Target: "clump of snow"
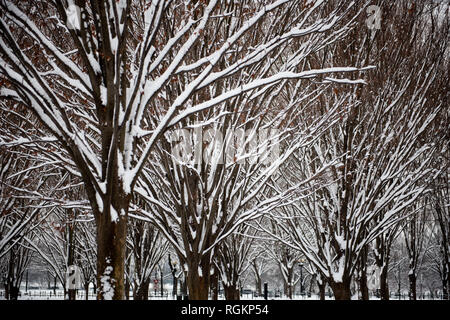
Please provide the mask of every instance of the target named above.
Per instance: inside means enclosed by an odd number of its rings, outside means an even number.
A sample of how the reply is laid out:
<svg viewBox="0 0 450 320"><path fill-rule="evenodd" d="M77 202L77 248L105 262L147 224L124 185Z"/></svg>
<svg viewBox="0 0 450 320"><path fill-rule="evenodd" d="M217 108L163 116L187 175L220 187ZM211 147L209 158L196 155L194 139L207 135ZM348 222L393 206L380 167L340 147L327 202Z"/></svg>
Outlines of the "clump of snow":
<svg viewBox="0 0 450 320"><path fill-rule="evenodd" d="M102 288L101 289L103 293L103 298L106 300L112 300L114 295L114 288L112 285L113 279L111 279L110 275L112 274L113 268L112 266L107 266L104 271L103 275L100 279L101 284Z"/></svg>
<svg viewBox="0 0 450 320"><path fill-rule="evenodd" d="M341 257L339 260L339 264L338 268L332 275L334 282L338 283L342 283L343 281L343 277L345 265L345 261L344 257Z"/></svg>
<svg viewBox="0 0 450 320"><path fill-rule="evenodd" d="M118 214L116 210L111 206L110 209L111 221L115 223L117 223L119 220Z"/></svg>
<svg viewBox="0 0 450 320"><path fill-rule="evenodd" d="M103 202L102 198L98 192L97 192L95 196L96 196L97 203L99 211L102 212L103 212Z"/></svg>

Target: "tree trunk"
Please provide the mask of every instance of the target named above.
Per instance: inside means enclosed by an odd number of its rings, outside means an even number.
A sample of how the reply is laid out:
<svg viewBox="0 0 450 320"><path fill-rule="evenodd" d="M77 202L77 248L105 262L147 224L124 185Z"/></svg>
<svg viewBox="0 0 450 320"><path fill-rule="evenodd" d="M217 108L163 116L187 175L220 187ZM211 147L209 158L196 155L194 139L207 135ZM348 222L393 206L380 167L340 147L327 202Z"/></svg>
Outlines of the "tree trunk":
<svg viewBox="0 0 450 320"><path fill-rule="evenodd" d="M441 282L443 282L443 295L442 299L445 300L449 300L448 284L446 280L445 279Z"/></svg>
<svg viewBox="0 0 450 320"><path fill-rule="evenodd" d="M409 282L409 288L410 286L409 295L409 299L411 300L415 300L417 299L416 286L416 277L415 273L410 271L409 276L408 274Z"/></svg>
<svg viewBox="0 0 450 320"><path fill-rule="evenodd" d="M361 300L369 300L369 289L367 283L367 265L368 251L368 247L369 246L365 245L362 250L358 265L359 271L359 277L358 281L359 285L359 289L361 293Z"/></svg>
<svg viewBox="0 0 450 320"><path fill-rule="evenodd" d="M195 263L195 259L188 259L188 275L186 280L189 293L189 300L208 300L208 296L210 283L210 271L211 267L210 260L210 255L208 254L201 257L200 263ZM202 271L200 275L199 269Z"/></svg>
<svg viewBox="0 0 450 320"><path fill-rule="evenodd" d="M331 281L330 284L331 288L332 288L335 299L336 300L351 300L351 291L350 287L351 281L349 280L345 280L342 282L335 282Z"/></svg>
<svg viewBox="0 0 450 320"><path fill-rule="evenodd" d="M19 292L19 287L13 286L15 285L10 285L9 294L9 300L18 300Z"/></svg>
<svg viewBox="0 0 450 320"><path fill-rule="evenodd" d="M178 280L176 276L174 274L173 277L173 286L172 295L175 297L177 295L178 287Z"/></svg>
<svg viewBox="0 0 450 320"><path fill-rule="evenodd" d="M258 274L256 277L255 275L256 289L256 290L258 297L262 296L262 281L260 276Z"/></svg>
<svg viewBox="0 0 450 320"><path fill-rule="evenodd" d="M68 289L67 291L68 299L71 300L76 300L76 289Z"/></svg>
<svg viewBox="0 0 450 320"><path fill-rule="evenodd" d="M212 300L218 300L219 281L219 272L215 266L214 268L214 273L211 275L210 280L211 283L210 283L212 294Z"/></svg>
<svg viewBox="0 0 450 320"><path fill-rule="evenodd" d="M71 221L66 228L66 229L68 233L68 258L67 262L68 266L76 265L75 264L75 246L76 228L74 222L75 221ZM76 300L76 290L72 288L73 289L69 289L70 287L69 287L67 292L68 300ZM67 209L67 215L70 217L76 217L73 210L71 209ZM64 296L67 295L65 291Z"/></svg>
<svg viewBox="0 0 450 320"><path fill-rule="evenodd" d="M134 297L134 300L148 300L149 290L150 282L150 278L148 278L148 279L141 283L137 290L136 289L136 293Z"/></svg>
<svg viewBox="0 0 450 320"><path fill-rule="evenodd" d="M9 292L10 292L9 284L8 282L4 282L5 294L5 299L8 300L9 300L9 296L10 296Z"/></svg>
<svg viewBox="0 0 450 320"><path fill-rule="evenodd" d="M450 263L447 258L446 260L446 256L444 253L444 257L442 275L443 300L449 300L450 298L449 289L450 291Z"/></svg>
<svg viewBox="0 0 450 320"><path fill-rule="evenodd" d="M84 284L85 296L85 300L88 300L89 298L89 282L88 282Z"/></svg>
<svg viewBox="0 0 450 320"><path fill-rule="evenodd" d="M381 268L380 277L380 296L381 300L389 300L390 298L389 290L388 281L387 267L383 267Z"/></svg>
<svg viewBox="0 0 450 320"><path fill-rule="evenodd" d="M293 277L293 269L291 268L287 268L287 276L285 279L283 276L283 284L284 294L288 299L292 299L293 289L292 279ZM302 287L302 284L299 285ZM281 265L280 268L281 270Z"/></svg>
<svg viewBox="0 0 450 320"><path fill-rule="evenodd" d="M315 277L316 279L316 275L313 275L310 279L307 294L308 297L311 297L311 295L314 289L314 285L316 282Z"/></svg>
<svg viewBox="0 0 450 320"><path fill-rule="evenodd" d="M125 281L124 287L125 299L128 300L130 299L130 293L131 285L130 277L125 275L130 275L131 273L131 259L127 261L127 259L125 258L125 265L124 267L126 271L124 277L124 283ZM126 247L125 252L125 257L129 257L128 256L130 255L130 249L127 245Z"/></svg>
<svg viewBox="0 0 450 320"><path fill-rule="evenodd" d="M317 285L319 290L319 299L321 300L325 300L326 291L325 293L326 287L326 282L321 274L317 274L315 278L316 280Z"/></svg>
<svg viewBox="0 0 450 320"><path fill-rule="evenodd" d="M227 286L224 284L223 283L225 298L227 300L240 300L240 293L239 289L237 285L231 285Z"/></svg>
<svg viewBox="0 0 450 320"><path fill-rule="evenodd" d="M160 289L161 297L165 296L164 295L164 279L163 270L164 269L160 268Z"/></svg>
<svg viewBox="0 0 450 320"><path fill-rule="evenodd" d="M187 297L188 293L187 278L187 272L184 272L184 277L183 281L179 280L181 281L180 286L183 297Z"/></svg>
<svg viewBox="0 0 450 320"><path fill-rule="evenodd" d="M125 291L125 299L128 300L129 300L129 295L130 287L131 285L129 280L127 279L125 279L125 287L124 285Z"/></svg>
<svg viewBox="0 0 450 320"><path fill-rule="evenodd" d="M190 272L187 280L188 292L189 300L208 300L208 297L209 285L207 277L193 275L194 272Z"/></svg>
<svg viewBox="0 0 450 320"><path fill-rule="evenodd" d="M366 270L364 267L361 271L360 277L359 280L359 284L361 295L361 299L364 300L369 300L369 289L367 283L367 275Z"/></svg>
<svg viewBox="0 0 450 320"><path fill-rule="evenodd" d="M316 282L318 283L319 293L319 299L321 300L325 300L325 296L326 292L325 293L326 285L325 283Z"/></svg>
<svg viewBox="0 0 450 320"><path fill-rule="evenodd" d="M120 214L123 210L127 210L128 206L126 203L121 206L117 206L114 208L124 208L117 210L113 216L116 220L112 222L110 208L102 213L98 214L96 219L97 225L97 286L99 289L96 296L100 300L123 300L125 296L124 277L124 272L127 226L127 214Z"/></svg>
<svg viewBox="0 0 450 320"><path fill-rule="evenodd" d="M291 282L290 284L289 282L288 286L288 290L287 294L288 293L287 295L289 299L292 299L294 288L294 287Z"/></svg>
<svg viewBox="0 0 450 320"><path fill-rule="evenodd" d="M258 296L258 297L262 296L262 284L261 275L260 275L256 260L257 259L253 259L252 262L252 266L255 277L255 282L256 292Z"/></svg>
<svg viewBox="0 0 450 320"><path fill-rule="evenodd" d="M168 262L172 276L173 281L172 290L172 296L175 297L176 297L178 289L178 280L176 275L177 271L176 264L173 263L171 257L170 252L168 255Z"/></svg>

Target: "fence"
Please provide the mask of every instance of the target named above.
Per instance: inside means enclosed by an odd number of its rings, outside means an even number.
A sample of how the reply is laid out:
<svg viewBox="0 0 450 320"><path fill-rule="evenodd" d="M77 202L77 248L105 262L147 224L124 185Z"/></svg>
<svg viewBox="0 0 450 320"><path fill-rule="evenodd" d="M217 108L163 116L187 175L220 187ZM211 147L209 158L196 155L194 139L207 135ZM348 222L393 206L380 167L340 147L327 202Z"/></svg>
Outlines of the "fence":
<svg viewBox="0 0 450 320"><path fill-rule="evenodd" d="M64 292L61 290L52 291L54 290L31 290L25 291L23 290L19 292L19 299L24 300L30 299L41 300L53 299L58 300L64 300ZM76 296L78 300L85 300L85 290L77 290ZM88 295L89 300L93 300L96 299L96 295L94 292L90 291ZM0 293L0 297L4 297L6 295L3 289Z"/></svg>
<svg viewBox="0 0 450 320"><path fill-rule="evenodd" d="M64 292L61 290L49 290L29 290L26 293L23 289L19 294L19 299L24 300L30 299L31 300L50 300L48 299L60 300L64 300ZM167 300L176 299L172 294L165 290L162 296L160 291L156 292L152 291L149 292L149 299L163 299ZM417 295L417 300L443 300L443 293L436 293L432 294L429 292ZM262 299L264 295L258 296L256 292L251 290L244 290L241 295L241 299L245 300ZM318 300L318 296L315 294L309 294L305 293L301 295L298 293L294 293L292 298L295 300ZM268 291L268 299L287 299L279 289L274 291ZM404 292L399 295L397 292L391 292L390 297L391 300L409 300L409 294ZM77 290L76 297L77 300L85 300L85 290ZM96 294L90 289L88 296L88 300L96 300ZM333 296L331 292L326 292L326 300L333 300ZM4 290L0 290L0 299L4 299L5 294ZM226 299L221 291L218 298L222 300ZM371 299L380 299L374 295L371 295ZM133 295L130 291L130 298L131 300Z"/></svg>
<svg viewBox="0 0 450 320"><path fill-rule="evenodd" d="M56 291L47 289L43 290L37 290L33 289L28 291L22 290L19 293L19 300L26 300L28 299L33 300L48 300L52 299L57 300L61 300L65 299L63 290L57 289ZM149 299L173 299L172 295L166 290L165 290L161 296L161 291L155 292L149 292ZM85 290L79 289L76 293L76 300L85 300ZM96 294L93 290L89 290L88 296L88 300L96 300ZM5 297L5 294L4 290L0 290L0 299ZM131 300L134 294L130 291L130 298Z"/></svg>

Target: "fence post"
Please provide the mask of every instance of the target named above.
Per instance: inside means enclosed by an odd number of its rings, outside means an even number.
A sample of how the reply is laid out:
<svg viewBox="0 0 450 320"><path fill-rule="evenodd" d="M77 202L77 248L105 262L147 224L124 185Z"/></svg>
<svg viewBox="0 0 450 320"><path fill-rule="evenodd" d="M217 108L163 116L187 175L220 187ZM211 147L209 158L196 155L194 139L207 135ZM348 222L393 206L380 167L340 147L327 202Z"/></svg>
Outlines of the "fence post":
<svg viewBox="0 0 450 320"><path fill-rule="evenodd" d="M267 300L268 298L268 285L266 281L264 284L264 299Z"/></svg>

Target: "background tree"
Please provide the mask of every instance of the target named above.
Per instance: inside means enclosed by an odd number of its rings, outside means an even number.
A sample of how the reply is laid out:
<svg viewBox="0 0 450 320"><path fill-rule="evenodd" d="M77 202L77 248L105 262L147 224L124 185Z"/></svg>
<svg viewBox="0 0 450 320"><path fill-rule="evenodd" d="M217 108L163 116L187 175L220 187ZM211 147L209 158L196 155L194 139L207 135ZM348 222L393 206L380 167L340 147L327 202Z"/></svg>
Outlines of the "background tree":
<svg viewBox="0 0 450 320"><path fill-rule="evenodd" d="M305 4L295 1L223 3L213 0L192 3L156 1L147 4L143 1L76 2L77 8L58 0L25 2L1 0L0 5L0 71L3 87L0 92L1 98L19 103L34 112L45 128L45 137L51 136L58 152L57 158L81 176L96 222L98 298L103 299L124 299L124 268L128 211L134 188L156 144L167 129L193 113L210 108L245 92L265 88L261 93L287 79L309 77L330 70L297 72L294 68L303 52L286 57L293 67L289 69L277 68L276 64L265 64L266 71L255 79L250 78L255 64L284 56L284 49L292 39L314 32L323 33L331 28L345 12L347 3L343 3L326 19L310 21L309 17L321 6L321 1ZM197 105L195 96L227 78L245 72L250 76L205 96ZM243 50L244 35L261 33L259 28L270 25L272 30ZM142 118L150 112L152 121L145 123Z"/></svg>
<svg viewBox="0 0 450 320"><path fill-rule="evenodd" d="M156 268L168 251L169 245L167 241L157 229L147 222L134 219L130 221L130 227L128 244L130 248L131 260L131 279L133 287L133 296L134 300L147 300L148 298L150 282L152 273Z"/></svg>
<svg viewBox="0 0 450 320"><path fill-rule="evenodd" d="M445 300L449 299L449 291L450 285L449 281L450 275L450 258L449 254L450 232L450 212L448 203L450 198L449 188L450 184L450 173L448 163L449 163L448 150L448 144L442 144L445 145L443 155L437 159L442 161L443 169L441 173L433 183L432 194L431 198L433 210L433 215L438 228L438 245L440 252L440 266L439 268L441 277L443 297Z"/></svg>
<svg viewBox="0 0 450 320"><path fill-rule="evenodd" d="M401 228L402 224L399 223L393 226L386 231L377 236L372 246L375 263L378 268L379 272L379 295L382 300L390 300L390 293L388 279L388 274L389 266L391 255L391 248L395 240L399 235L402 229Z"/></svg>
<svg viewBox="0 0 450 320"><path fill-rule="evenodd" d="M371 81L366 88L350 87L348 100L340 105L342 121L317 140L313 147L297 155L297 164L291 163L284 181L308 180L304 190L299 190L299 201L288 207L281 208L272 215L288 236L284 239L277 237L305 254L306 258L323 274L332 288L336 299L351 299L350 283L365 247L379 235L402 220L401 212L417 199L425 187L417 182L428 175L433 152L437 147L432 139L427 139L427 132L442 107L442 99L430 100L430 96L443 94L440 87L434 87L439 76L447 44L445 23L429 27L429 15L437 15L435 11L428 11L432 3L417 5L407 12L407 2L397 2L390 12L392 20L384 19L384 24L395 31L380 33L380 38L374 38L361 28L356 30L350 47L342 43L337 44L332 60L348 59L355 64L368 62L376 64L377 68L367 73ZM375 47L394 45L395 41L385 41L390 36L400 40L401 45L376 52ZM333 96L331 91L316 109L325 108ZM423 42L421 38L430 37L431 42ZM420 159L419 166L414 162Z"/></svg>
<svg viewBox="0 0 450 320"><path fill-rule="evenodd" d="M250 266L248 258L251 253L255 240L254 236L256 232L248 225L241 225L235 232L222 241L218 249L216 265L217 265L218 275L222 282L226 301L227 300L240 300L242 285L242 276Z"/></svg>

